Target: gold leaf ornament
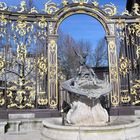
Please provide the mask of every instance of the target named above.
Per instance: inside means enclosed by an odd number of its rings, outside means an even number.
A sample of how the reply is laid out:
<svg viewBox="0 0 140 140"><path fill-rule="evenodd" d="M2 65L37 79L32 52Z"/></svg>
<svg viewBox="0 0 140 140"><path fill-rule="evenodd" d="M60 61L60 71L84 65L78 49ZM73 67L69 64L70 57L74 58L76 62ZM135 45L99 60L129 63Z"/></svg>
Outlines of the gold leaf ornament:
<svg viewBox="0 0 140 140"><path fill-rule="evenodd" d="M137 46L136 53L137 59L139 59L140 57L140 46Z"/></svg>
<svg viewBox="0 0 140 140"><path fill-rule="evenodd" d="M47 27L47 21L45 17L43 15L39 20L38 25L41 29L42 27L42 29Z"/></svg>
<svg viewBox="0 0 140 140"><path fill-rule="evenodd" d="M122 103L129 103L131 99L131 97L127 95L123 96L121 98Z"/></svg>
<svg viewBox="0 0 140 140"><path fill-rule="evenodd" d="M7 7L6 3L2 2L0 2L0 10L2 10L2 11L7 9Z"/></svg>
<svg viewBox="0 0 140 140"><path fill-rule="evenodd" d="M8 22L8 20L7 20L5 15L3 14L1 14L0 17L0 25L3 26L7 24Z"/></svg>
<svg viewBox="0 0 140 140"><path fill-rule="evenodd" d="M120 68L119 66L120 74L123 74L121 75L126 76L127 73L129 73L129 71L131 68L131 61L126 57L125 59L124 56L120 56L122 57L119 59Z"/></svg>
<svg viewBox="0 0 140 140"><path fill-rule="evenodd" d="M85 3L85 4L89 2L89 0L72 0L74 4L75 3L79 3L81 5Z"/></svg>
<svg viewBox="0 0 140 140"><path fill-rule="evenodd" d="M59 10L59 8L57 8L57 4L53 2L50 1L52 0L49 0L45 5L45 12L48 14L52 14Z"/></svg>
<svg viewBox="0 0 140 140"><path fill-rule="evenodd" d="M51 100L50 105L51 108L55 109L57 106L57 102L55 100Z"/></svg>
<svg viewBox="0 0 140 140"><path fill-rule="evenodd" d="M117 14L117 8L114 4L110 3L111 4L106 4L103 8L104 12L110 16L113 16Z"/></svg>
<svg viewBox="0 0 140 140"><path fill-rule="evenodd" d="M26 57L27 54L26 45L25 45L21 42L22 43L18 44L17 51L17 57L21 60L23 61Z"/></svg>
<svg viewBox="0 0 140 140"><path fill-rule="evenodd" d="M17 12L20 13L27 11L27 6L26 2L22 0L20 4L20 10Z"/></svg>
<svg viewBox="0 0 140 140"><path fill-rule="evenodd" d="M113 96L111 96L111 101L112 105L116 107L119 103L119 97L115 95Z"/></svg>
<svg viewBox="0 0 140 140"><path fill-rule="evenodd" d="M140 16L140 7L138 3L134 3L133 10L134 14L137 14L135 15Z"/></svg>
<svg viewBox="0 0 140 140"><path fill-rule="evenodd" d="M41 105L47 105L48 103L48 99L40 98L38 100L38 104Z"/></svg>
<svg viewBox="0 0 140 140"><path fill-rule="evenodd" d="M5 65L5 63L4 59L0 56L0 71L2 71Z"/></svg>
<svg viewBox="0 0 140 140"><path fill-rule="evenodd" d="M5 103L5 99L3 98L1 99L0 100L0 106L3 106Z"/></svg>
<svg viewBox="0 0 140 140"><path fill-rule="evenodd" d="M62 0L62 2L63 6L69 5L68 4L68 0Z"/></svg>
<svg viewBox="0 0 140 140"><path fill-rule="evenodd" d="M38 62L37 63L40 76L42 77L46 74L47 70L47 59L42 56L40 57L42 58L38 59Z"/></svg>
<svg viewBox="0 0 140 140"><path fill-rule="evenodd" d="M27 17L28 16L22 15L20 17L19 15L17 22L12 24L12 28L13 32L14 30L19 33L20 36L24 36L28 33L33 30L33 25L30 23L26 21Z"/></svg>

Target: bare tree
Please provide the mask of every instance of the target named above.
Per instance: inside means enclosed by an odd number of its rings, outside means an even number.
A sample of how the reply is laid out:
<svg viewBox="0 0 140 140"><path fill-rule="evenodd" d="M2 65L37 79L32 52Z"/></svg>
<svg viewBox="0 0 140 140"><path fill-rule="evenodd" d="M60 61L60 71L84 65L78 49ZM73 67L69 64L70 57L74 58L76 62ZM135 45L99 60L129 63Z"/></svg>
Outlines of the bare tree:
<svg viewBox="0 0 140 140"><path fill-rule="evenodd" d="M80 56L84 56L86 53L86 59L85 63L87 66L94 67L99 67L108 66L108 60L107 49L106 40L104 39L100 39L96 48L94 49L93 50L92 44L88 41L83 40L77 41L76 41L69 35L64 34L62 31L59 31L58 46L58 50L59 66L59 70L67 77L65 78L70 78L74 76L77 72L77 70L80 66Z"/></svg>
<svg viewBox="0 0 140 140"><path fill-rule="evenodd" d="M99 67L108 66L108 54L106 41L103 37L103 39L100 39L97 46L94 50L92 54L91 52L90 60L90 64L94 66L92 67Z"/></svg>
<svg viewBox="0 0 140 140"><path fill-rule="evenodd" d="M60 71L61 71L65 74L67 78L73 77L76 73L78 68L79 68L80 64L80 57L78 56L82 55L81 56L85 53L87 53L88 56L87 57L86 63L88 63L88 59L90 55L91 45L88 41L84 41L82 40L78 42L75 41L70 35L66 35L60 31L59 33L58 46L58 52ZM77 55L78 54L80 55Z"/></svg>

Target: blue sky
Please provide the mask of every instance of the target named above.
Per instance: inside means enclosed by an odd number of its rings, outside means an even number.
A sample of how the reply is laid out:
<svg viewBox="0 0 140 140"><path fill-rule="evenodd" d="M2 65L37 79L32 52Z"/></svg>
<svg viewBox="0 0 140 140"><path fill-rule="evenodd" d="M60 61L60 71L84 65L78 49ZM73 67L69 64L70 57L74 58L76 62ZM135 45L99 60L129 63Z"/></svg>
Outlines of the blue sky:
<svg viewBox="0 0 140 140"><path fill-rule="evenodd" d="M111 2L111 3L115 4L118 8L119 12L124 10L126 3L127 0L98 0L100 4L100 5L104 5ZM44 6L43 5L49 0L33 0L34 3L38 9L42 9ZM6 4L8 5L12 5L10 6L15 5L19 5L22 0L0 0L2 2L8 3ZM51 0L54 2L58 3L58 6L60 4L62 0ZM29 0L24 0L27 1Z"/></svg>
<svg viewBox="0 0 140 140"><path fill-rule="evenodd" d="M65 34L67 34L71 35L74 39L78 41L79 40L83 39L89 41L90 41L94 48L96 46L98 41L105 36L105 32L101 24L95 19L94 18L87 15L82 14L79 14L71 16L66 19L61 23L60 28ZM98 0L100 4L100 6L104 5L111 2L111 3L115 4L118 8L118 12L120 13L124 11L126 5L126 1L128 0ZM44 8L44 4L49 0L33 0L34 4L39 10ZM21 1L22 0L0 0L2 2L8 3L6 4L10 6L16 5L19 5ZM54 2L58 3L58 6L61 2L61 0L51 0ZM27 1L29 0L25 0Z"/></svg>
<svg viewBox="0 0 140 140"><path fill-rule="evenodd" d="M83 14L75 14L77 15L73 15L64 20L60 25L60 27L59 27L62 31L63 32L70 35L71 36L77 41L81 40L85 40L91 42L91 45L92 43L93 47L95 47L99 40L105 36L105 32L103 27L99 22L99 21L90 16Z"/></svg>

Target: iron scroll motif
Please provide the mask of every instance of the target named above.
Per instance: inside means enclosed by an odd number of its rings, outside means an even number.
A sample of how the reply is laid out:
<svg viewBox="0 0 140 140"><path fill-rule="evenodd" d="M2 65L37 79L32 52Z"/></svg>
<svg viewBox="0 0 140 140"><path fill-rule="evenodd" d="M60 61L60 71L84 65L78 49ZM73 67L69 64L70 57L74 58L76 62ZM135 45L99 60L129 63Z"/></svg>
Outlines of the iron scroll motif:
<svg viewBox="0 0 140 140"><path fill-rule="evenodd" d="M5 10L8 11L12 12L12 11L20 13L27 13L31 14L33 13L37 14L42 12L40 11L38 11L36 7L31 7L29 10L27 4L25 1L21 1L20 5L18 6L10 6L8 7L5 2L0 2L0 10L5 11ZM99 6L99 2L96 0L69 0L71 1L66 0L62 0L62 6L64 6L64 7L68 5L69 4L78 4L82 6L87 4L91 4L93 6L97 7ZM45 3L44 9L42 9L43 12L41 13L46 13L50 15L54 15L60 8L60 7L61 6L56 3L52 2L52 0L49 0L49 1ZM116 14L117 13L117 9L115 5L111 3L112 4L107 4L104 6L100 8L109 16L112 16Z"/></svg>
<svg viewBox="0 0 140 140"><path fill-rule="evenodd" d="M121 104L124 105L128 105L126 104L133 105L139 105L140 103L139 94L140 96L139 87L139 82L140 76L139 71L140 67L139 50L139 41L138 41L140 37L139 23L139 19L137 22L125 23L124 25L126 26L122 26L123 35L119 34L119 38L121 35L121 43L122 45L120 49L119 60L119 73L121 84L121 94L120 92L121 98Z"/></svg>

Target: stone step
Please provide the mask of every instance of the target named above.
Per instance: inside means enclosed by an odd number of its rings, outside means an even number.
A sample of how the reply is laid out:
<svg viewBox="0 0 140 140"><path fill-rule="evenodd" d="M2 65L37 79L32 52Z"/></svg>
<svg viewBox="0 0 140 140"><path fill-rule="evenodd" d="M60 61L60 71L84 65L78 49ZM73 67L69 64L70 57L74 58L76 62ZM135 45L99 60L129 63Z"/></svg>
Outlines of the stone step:
<svg viewBox="0 0 140 140"><path fill-rule="evenodd" d="M32 130L38 130L42 129L43 125L42 124L42 120L40 119L15 119L11 120L8 120L8 127L7 132L11 133L20 132L26 132Z"/></svg>
<svg viewBox="0 0 140 140"><path fill-rule="evenodd" d="M0 123L0 135L5 133L5 127L7 123L8 122L3 121L1 122Z"/></svg>
<svg viewBox="0 0 140 140"><path fill-rule="evenodd" d="M136 116L140 116L140 110L135 110L134 112Z"/></svg>

